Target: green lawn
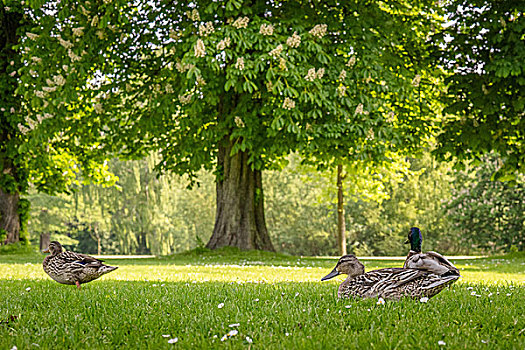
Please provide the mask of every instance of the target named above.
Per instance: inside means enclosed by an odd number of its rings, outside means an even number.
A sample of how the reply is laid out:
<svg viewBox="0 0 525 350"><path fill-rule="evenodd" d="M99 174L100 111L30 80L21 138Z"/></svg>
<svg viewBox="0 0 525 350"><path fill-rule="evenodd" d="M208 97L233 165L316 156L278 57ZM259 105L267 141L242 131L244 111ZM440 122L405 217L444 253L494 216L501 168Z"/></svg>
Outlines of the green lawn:
<svg viewBox="0 0 525 350"><path fill-rule="evenodd" d="M366 348L433 349L443 348L488 349L525 349L525 255L455 262L464 278L426 303L410 300L377 304L377 300L338 300L336 294L341 278L323 282L318 281L335 266L336 259L299 258L266 253L227 251L191 253L168 258L133 260L107 260L108 264L120 266L118 270L86 285L79 292L75 287L57 284L42 272L41 255L0 255L0 349L10 349L16 345L18 349L71 348L220 348L295 349ZM364 261L367 270L402 265L401 261ZM178 341L170 345L169 338Z"/></svg>

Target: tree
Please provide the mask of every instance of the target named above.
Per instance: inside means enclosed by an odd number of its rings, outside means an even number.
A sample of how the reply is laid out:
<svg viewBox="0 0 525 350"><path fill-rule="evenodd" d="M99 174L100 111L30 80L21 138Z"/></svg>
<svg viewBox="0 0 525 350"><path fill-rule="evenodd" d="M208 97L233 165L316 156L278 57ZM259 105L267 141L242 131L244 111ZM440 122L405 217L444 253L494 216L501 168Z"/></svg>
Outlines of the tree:
<svg viewBox="0 0 525 350"><path fill-rule="evenodd" d="M439 20L432 1L386 3L380 2L293 1L279 2L230 0L223 2L210 1L180 2L150 1L96 1L81 3L70 0L40 7L41 1L33 0L32 6L39 25L29 30L24 44L28 66L23 68L23 86L19 89L31 103L27 111L32 117L47 116L40 127L41 135L60 132L65 142L96 142L100 152L118 152L122 156L141 156L153 148L163 155L157 169L193 176L202 167L215 170L217 202L215 226L208 247L235 246L245 249L273 249L265 224L262 170L280 166L284 156L297 148L329 150L328 144L343 151L349 159L381 159L385 153L407 145L414 148L429 131L430 124L424 112L430 108L421 98L417 109L412 104L421 80L431 79L426 61L420 59L425 49L425 37Z"/></svg>
<svg viewBox="0 0 525 350"><path fill-rule="evenodd" d="M525 32L524 1L490 1L486 0L474 1L454 0L447 3L448 18L447 29L434 37L435 44L443 47L438 57L439 63L453 71L446 81L448 88L444 101L447 106L445 112L449 114L445 121L443 131L440 136L438 154L443 158L473 159L480 161L481 155L493 150L501 154L503 165L495 174L497 178L510 180L515 179L516 170L523 172L525 168L525 45L524 36Z"/></svg>

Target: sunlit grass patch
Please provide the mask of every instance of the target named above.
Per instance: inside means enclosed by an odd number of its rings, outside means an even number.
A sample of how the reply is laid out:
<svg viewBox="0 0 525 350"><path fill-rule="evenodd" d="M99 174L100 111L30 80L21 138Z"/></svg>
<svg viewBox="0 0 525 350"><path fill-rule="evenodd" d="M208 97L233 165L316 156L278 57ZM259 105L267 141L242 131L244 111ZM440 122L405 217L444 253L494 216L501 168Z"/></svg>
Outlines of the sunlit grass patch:
<svg viewBox="0 0 525 350"><path fill-rule="evenodd" d="M56 283L43 273L39 257L26 264L23 260L0 257L0 348L92 348L223 348L323 349L328 348L499 348L522 349L525 345L525 305L525 289L522 277L525 271L522 258L507 264L505 259L499 262L488 259L454 262L462 269L463 279L427 302L408 300L398 302L371 300L340 300L336 297L339 278L323 283L318 280L334 267L336 260L301 258L285 256L254 256L237 252L229 260L227 255L191 255L135 261L125 260L111 260L109 264L121 266L118 270L84 286L82 290ZM401 261L365 261L366 270L401 265Z"/></svg>

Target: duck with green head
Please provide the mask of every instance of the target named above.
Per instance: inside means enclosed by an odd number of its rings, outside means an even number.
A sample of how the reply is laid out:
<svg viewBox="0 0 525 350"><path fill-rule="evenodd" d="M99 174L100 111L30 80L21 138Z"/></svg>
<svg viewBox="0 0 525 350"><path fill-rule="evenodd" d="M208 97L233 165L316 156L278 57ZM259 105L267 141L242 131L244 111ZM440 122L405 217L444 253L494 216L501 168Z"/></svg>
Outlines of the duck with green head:
<svg viewBox="0 0 525 350"><path fill-rule="evenodd" d="M338 291L338 298L344 298L353 297L366 298L381 297L385 299L389 299L398 300L404 297L412 298L431 297L441 292L444 288L457 280L460 275L439 276L435 274L417 269L395 268L388 268L370 271L365 273L364 265L353 255L346 255L341 257L333 270L327 275L320 280L323 281L327 280L342 274L348 274L347 278L340 285Z"/></svg>
<svg viewBox="0 0 525 350"><path fill-rule="evenodd" d="M408 234L408 238L405 244L410 243L411 247L404 264L403 268L412 268L430 272L441 276L452 275L460 276L459 271L453 264L440 254L432 251L422 253L421 247L423 238L422 237L421 230L417 227L412 227Z"/></svg>
<svg viewBox="0 0 525 350"><path fill-rule="evenodd" d="M116 270L118 267L105 265L102 261L90 256L69 251L64 251L60 243L56 241L52 241L49 245L48 249L42 252L51 254L46 257L43 262L43 269L52 279L62 284L76 285L79 290L82 284L87 283L96 279L109 272Z"/></svg>

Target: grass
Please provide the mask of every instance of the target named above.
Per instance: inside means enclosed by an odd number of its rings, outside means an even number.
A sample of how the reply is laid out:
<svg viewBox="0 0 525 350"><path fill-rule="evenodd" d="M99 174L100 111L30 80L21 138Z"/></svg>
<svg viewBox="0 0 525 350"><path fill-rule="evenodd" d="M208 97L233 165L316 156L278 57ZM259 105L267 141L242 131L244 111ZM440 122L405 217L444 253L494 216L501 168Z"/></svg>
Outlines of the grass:
<svg viewBox="0 0 525 350"><path fill-rule="evenodd" d="M224 250L219 252L195 251L166 258L131 260L107 260L108 264L120 266L118 270L86 285L79 292L75 287L57 284L41 271L42 255L0 255L0 349L10 349L15 345L20 349L77 348L135 348L139 349L196 348L312 349L340 348L409 349L415 348L525 349L525 255L454 262L462 271L463 279L426 303L410 300L377 304L377 300L340 300L335 296L340 279L323 282L318 281L336 265L334 259L300 258L267 253ZM400 261L364 261L367 269L400 266ZM221 339L232 330L237 330L238 334ZM168 339L179 338L175 344L169 344Z"/></svg>

